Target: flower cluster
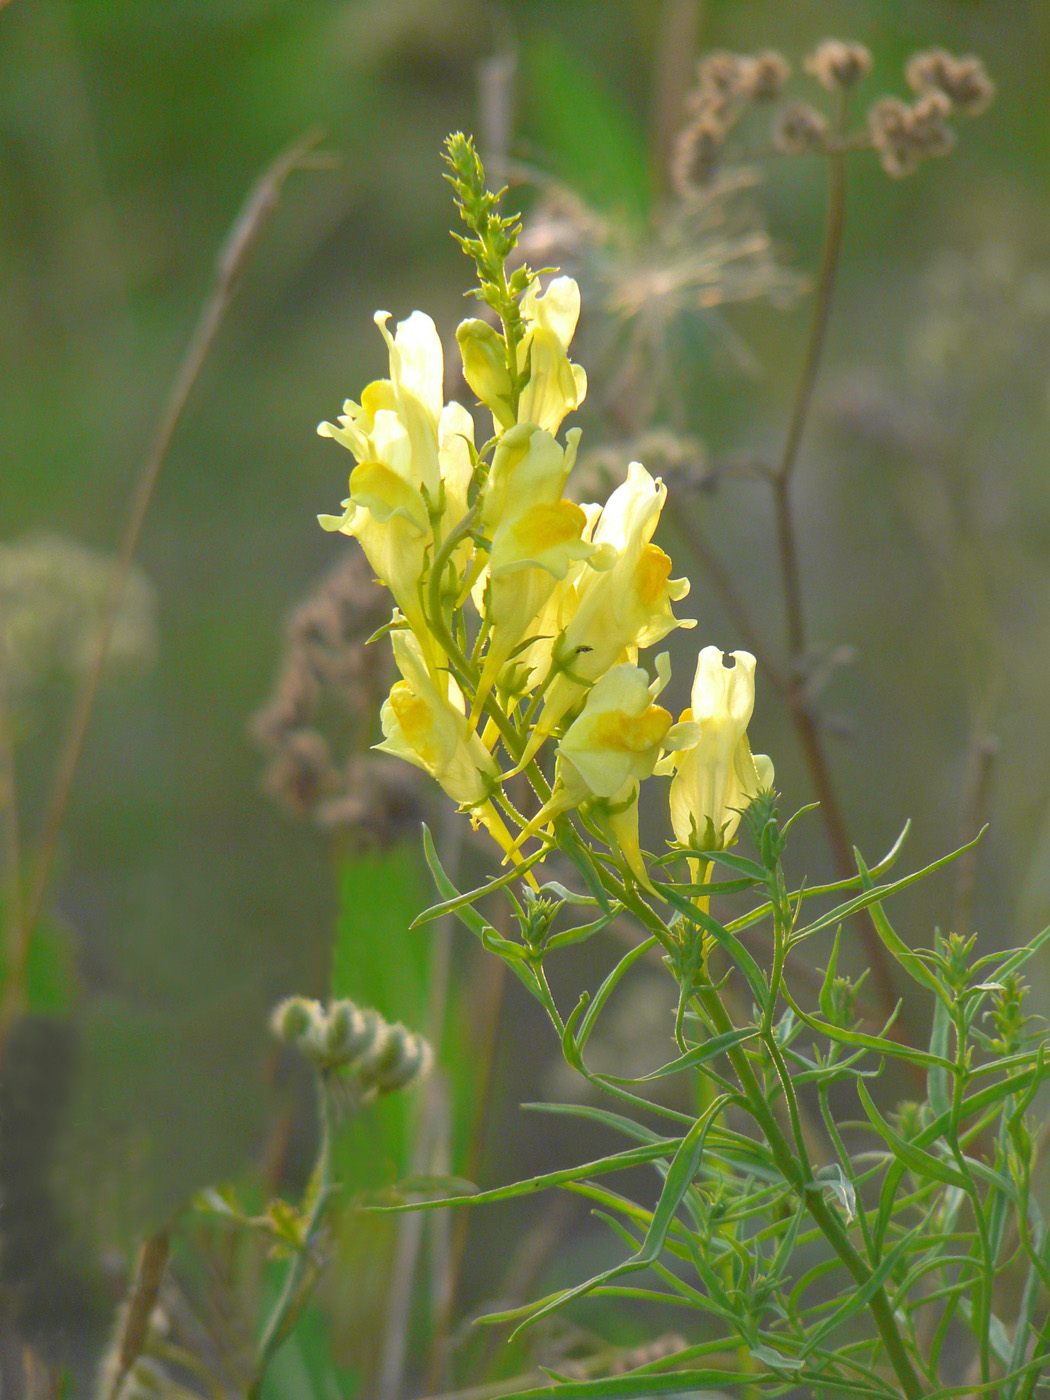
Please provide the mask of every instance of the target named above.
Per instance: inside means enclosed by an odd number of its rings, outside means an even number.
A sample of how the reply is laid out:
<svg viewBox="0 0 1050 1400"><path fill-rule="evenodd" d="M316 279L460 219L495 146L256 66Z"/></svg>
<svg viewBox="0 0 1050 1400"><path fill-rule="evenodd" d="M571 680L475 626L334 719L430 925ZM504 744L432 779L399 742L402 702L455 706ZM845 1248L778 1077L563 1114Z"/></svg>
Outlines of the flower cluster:
<svg viewBox="0 0 1050 1400"><path fill-rule="evenodd" d="M396 604L389 630L398 676L382 709L383 749L424 770L520 864L522 844L568 812L581 811L600 831L625 873L649 885L638 837L638 785L655 772L671 773L671 820L679 844L705 850L732 839L741 810L773 776L767 760L753 760L745 735L754 699L754 659L741 652L728 670L717 648L705 648L699 658L691 708L677 724L657 700L670 676L668 657L657 657L654 680L638 665L639 653L690 622L672 611L689 589L653 538L666 497L666 487L637 462L604 504L578 505L565 494L581 430L561 426L586 396L586 375L568 354L581 308L575 281L555 276L544 289L527 267L506 278L503 265L518 225L497 215L471 142L456 136L449 141L451 177L473 238L462 240L479 267L482 296L500 320L467 319L456 331L464 378L492 421L492 436L477 445L474 418L460 403L444 403L442 344L432 319L417 310L390 334L387 312L375 318L389 350L389 376L371 384L320 432L348 449L355 460L342 515L322 517L322 526L355 537ZM507 783L524 771L542 801L531 821L516 809ZM552 786L537 759L547 740L558 743Z"/></svg>

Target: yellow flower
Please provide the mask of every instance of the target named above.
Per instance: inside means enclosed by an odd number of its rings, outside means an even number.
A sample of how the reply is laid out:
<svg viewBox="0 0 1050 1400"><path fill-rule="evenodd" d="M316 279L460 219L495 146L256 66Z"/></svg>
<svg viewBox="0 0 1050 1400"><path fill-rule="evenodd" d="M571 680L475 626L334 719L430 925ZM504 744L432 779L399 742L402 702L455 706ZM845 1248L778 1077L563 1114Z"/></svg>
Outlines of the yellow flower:
<svg viewBox="0 0 1050 1400"><path fill-rule="evenodd" d="M462 322L457 329L456 335L462 359L464 378L477 397L492 412L496 431L512 427L516 420L512 404L511 381L507 363L507 351L505 339L488 323L475 317Z"/></svg>
<svg viewBox="0 0 1050 1400"><path fill-rule="evenodd" d="M656 659L657 678L651 683L643 669L631 664L618 665L606 673L589 692L582 711L559 743L555 786L551 798L522 835L521 841L563 812L586 802L610 835L610 844L619 848L632 872L645 887L651 888L639 848L637 802L640 782L652 774L661 752L696 741L695 726L689 723L673 725L671 713L654 702L670 677L669 658L665 652Z"/></svg>
<svg viewBox="0 0 1050 1400"><path fill-rule="evenodd" d="M567 351L577 325L580 309L580 295L577 283L569 276L552 279L543 295L538 292L539 281L534 281L521 302L527 331L519 349L519 371L529 367L529 379L519 398L517 419L519 423L531 422L555 434L567 413L579 407L586 395L587 381L584 369L569 362Z"/></svg>
<svg viewBox="0 0 1050 1400"><path fill-rule="evenodd" d="M441 512L441 535L453 527L467 510L466 498L472 470L467 442L473 442L473 419L459 404L442 405L443 360L440 341L432 319L418 311L399 324L394 337L385 326L390 313L379 312L375 318L389 349L390 378L373 382L364 390L360 406L348 400L338 424L322 423L317 431L347 447L359 462L350 475L350 493L341 516L320 516L321 526L358 538L378 578L389 588L410 626L421 636L428 630L418 592L434 540L432 518Z"/></svg>
<svg viewBox="0 0 1050 1400"><path fill-rule="evenodd" d="M674 772L669 795L670 815L676 838L681 845L698 849L725 848L733 841L743 812L757 794L773 784L773 767L767 756L752 756L746 732L753 711L755 658L747 652L733 652L733 668L725 667L721 650L712 646L700 651L691 696L691 707L681 718L696 725L697 740L661 764L662 770Z"/></svg>
<svg viewBox="0 0 1050 1400"><path fill-rule="evenodd" d="M579 429L569 431L565 450L551 434L531 424L520 424L506 431L496 449L482 504L482 529L491 543L486 573L475 588L475 599L490 628L489 643L474 709L475 719L510 655L529 635L559 580L565 578L572 563L593 553L595 547L581 539L586 520L583 509L561 496L575 458Z"/></svg>
<svg viewBox="0 0 1050 1400"><path fill-rule="evenodd" d="M692 627L695 621L675 619L670 604L688 594L688 580L670 578L671 560L651 541L666 495L666 488L638 463L631 463L626 481L613 492L595 523L591 537L595 550L589 565L577 574L572 591L564 596L562 608L563 629L553 649L552 666L561 668L549 688L542 713L523 760L527 761L586 690L615 664L636 661L638 650L655 644L677 626Z"/></svg>
<svg viewBox="0 0 1050 1400"><path fill-rule="evenodd" d="M567 352L579 318L580 296L578 285L569 277L554 278L544 293L540 294L538 280L534 281L520 302L526 331L518 347L518 372L529 376L520 394L515 417L505 341L488 323L474 318L463 322L456 331L463 362L464 378L481 401L492 411L496 434L517 424L530 423L555 434L566 414L580 406L586 396L587 380L583 368L570 362Z"/></svg>
<svg viewBox="0 0 1050 1400"><path fill-rule="evenodd" d="M403 629L391 633L394 657L403 678L394 684L380 716L384 738L375 748L403 759L431 775L461 809L469 811L474 824L482 823L510 858L520 861L511 835L489 798L498 777L498 766L476 732L468 724L462 695L453 679L444 672L440 673L447 688L444 694L432 680L417 637Z"/></svg>

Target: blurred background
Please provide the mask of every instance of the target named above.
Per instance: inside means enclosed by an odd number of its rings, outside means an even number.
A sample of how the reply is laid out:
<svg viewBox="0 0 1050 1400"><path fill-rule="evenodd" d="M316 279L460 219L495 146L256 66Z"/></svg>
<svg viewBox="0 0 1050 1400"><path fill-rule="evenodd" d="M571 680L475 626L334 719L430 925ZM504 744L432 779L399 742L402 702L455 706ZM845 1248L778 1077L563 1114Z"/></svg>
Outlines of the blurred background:
<svg viewBox="0 0 1050 1400"><path fill-rule="evenodd" d="M531 0L137 0L10 0L0 7L0 406L4 466L0 598L10 668L6 685L22 852L31 866L68 715L136 478L231 224L263 169L311 131L327 157L289 175L178 424L152 503L80 767L21 1001L7 1016L0 1088L6 1356L23 1342L89 1376L139 1238L173 1219L203 1184L236 1180L261 1193L301 1186L313 1141L308 1086L270 1045L265 1018L278 997L327 992L336 953L335 989L433 1034L433 935L406 927L430 893L417 845L420 814L450 825L423 788L372 790L357 755L375 737L383 658L361 662L367 612L349 543L316 527L344 496L350 459L314 428L387 367L372 312L428 310L450 346L472 271L448 235L453 212L438 153L448 130L468 129L525 212L529 260L579 277L585 306L573 356L589 370L581 469L585 499L609 487L635 455L670 482L662 544L694 585L686 607L699 628L675 639L672 708L685 706L696 645L745 646L752 639L710 569L713 552L773 659L786 653L767 464L780 452L801 363L826 205L823 161L774 153L761 110L740 122L694 224L676 225L670 156L702 51L780 49L793 65L791 94L819 106L824 95L801 61L827 35L862 40L875 56L855 113L886 92L904 97L907 56L934 46L982 56L999 90L990 113L959 125L955 151L892 180L869 150L850 160L844 249L824 362L794 481L810 692L849 839L874 860L912 819L904 866L915 869L991 823L964 884L950 871L897 903L897 928L915 945L965 923L992 947L1024 940L1050 919L1050 236L1050 5L1034 0ZM578 1276L574 1253L601 1250L582 1209L544 1199L428 1228L427 1269L447 1293L387 1327L416 1258L395 1225L351 1215L327 1289L273 1393L308 1376L317 1395L466 1385L486 1376L488 1336L466 1326L476 1310ZM441 1062L447 1099L442 1163L418 1155L418 1104L389 1101L355 1124L341 1148L348 1192L378 1188L426 1165L492 1184L579 1159L588 1141L570 1122L521 1113L522 1099L571 1096L549 1027L456 932ZM783 702L759 670L753 746L773 756L786 811L814 799L813 781ZM610 1058L655 1065L668 1022L653 1003L654 968L608 1031ZM309 697L311 739L287 743L280 711L309 648L326 653L331 697ZM188 1311L218 1289L214 1239L188 1244L180 1278ZM798 827L790 867L818 881L835 867L817 815ZM645 1325L607 1305L578 1324L626 1342ZM223 1285L250 1314L251 1290L232 1267ZM466 849L454 858L481 877L491 868ZM447 392L471 400L452 371Z"/></svg>

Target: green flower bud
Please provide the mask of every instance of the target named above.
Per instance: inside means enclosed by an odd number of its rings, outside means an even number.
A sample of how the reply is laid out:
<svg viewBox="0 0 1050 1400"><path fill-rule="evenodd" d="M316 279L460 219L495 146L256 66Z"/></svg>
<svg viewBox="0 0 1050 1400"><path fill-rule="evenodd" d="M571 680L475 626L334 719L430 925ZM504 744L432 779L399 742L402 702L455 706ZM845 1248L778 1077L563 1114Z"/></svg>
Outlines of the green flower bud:
<svg viewBox="0 0 1050 1400"><path fill-rule="evenodd" d="M300 996L294 996L282 1000L274 1009L271 1016L270 1024L272 1032L277 1039L288 1045L295 1045L311 1030L321 1009L318 1003Z"/></svg>
<svg viewBox="0 0 1050 1400"><path fill-rule="evenodd" d="M387 1034L373 1052L363 1060L358 1068L358 1076L364 1090L379 1093L389 1093L405 1087L429 1068L431 1056L429 1044L399 1023L385 1027Z"/></svg>
<svg viewBox="0 0 1050 1400"><path fill-rule="evenodd" d="M348 1063L357 1057L367 1045L374 1034L374 1028L364 1013L349 1000L343 999L330 1004L326 1018L323 1037L324 1047L331 1063L335 1065Z"/></svg>

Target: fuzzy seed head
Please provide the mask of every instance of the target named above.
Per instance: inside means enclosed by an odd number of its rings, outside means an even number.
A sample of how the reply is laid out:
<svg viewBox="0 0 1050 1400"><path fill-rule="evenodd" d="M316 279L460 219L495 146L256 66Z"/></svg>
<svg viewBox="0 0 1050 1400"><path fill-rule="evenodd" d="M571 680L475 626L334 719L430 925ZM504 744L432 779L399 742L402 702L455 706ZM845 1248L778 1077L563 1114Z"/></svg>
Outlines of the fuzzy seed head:
<svg viewBox="0 0 1050 1400"><path fill-rule="evenodd" d="M773 139L776 149L787 155L797 155L818 152L825 148L828 132L827 122L819 112L807 104L793 102L786 105L778 115L774 124Z"/></svg>
<svg viewBox="0 0 1050 1400"><path fill-rule="evenodd" d="M981 60L974 55L954 56L943 48L914 54L909 60L905 70L906 78L913 91L921 96L931 92L938 92L948 99L953 109L960 115L977 116L987 110L994 98L996 89Z"/></svg>
<svg viewBox="0 0 1050 1400"><path fill-rule="evenodd" d="M871 52L861 44L834 39L826 39L805 59L805 70L830 91L849 90L870 72L872 65Z"/></svg>
<svg viewBox="0 0 1050 1400"><path fill-rule="evenodd" d="M756 102L765 102L774 100L780 96L790 76L790 65L782 54L774 50L765 50L755 55L750 61L747 77L747 85L750 98Z"/></svg>

